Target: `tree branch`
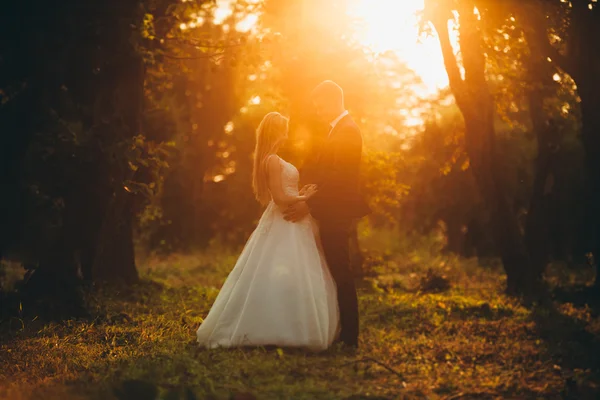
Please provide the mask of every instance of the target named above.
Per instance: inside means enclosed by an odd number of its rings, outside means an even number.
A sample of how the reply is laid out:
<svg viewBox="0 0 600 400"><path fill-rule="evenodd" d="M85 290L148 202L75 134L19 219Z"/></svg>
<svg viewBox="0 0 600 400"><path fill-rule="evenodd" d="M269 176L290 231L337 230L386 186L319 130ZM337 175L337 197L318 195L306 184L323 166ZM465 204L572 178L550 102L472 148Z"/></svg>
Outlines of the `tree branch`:
<svg viewBox="0 0 600 400"><path fill-rule="evenodd" d="M174 42L180 44L189 45L189 46L205 48L211 48L222 49L240 47L244 45L245 43L239 41L224 44L222 43L211 43L207 40L204 41L191 39L173 38L164 38L165 41Z"/></svg>
<svg viewBox="0 0 600 400"><path fill-rule="evenodd" d="M547 13L545 10L533 9L530 3L522 3L518 1L512 1L511 6L516 17L521 20L521 24L527 41L532 45L537 46L544 55L548 57L567 73L572 76L577 75L576 65L566 56L561 53L557 48L553 46L550 40Z"/></svg>
<svg viewBox="0 0 600 400"><path fill-rule="evenodd" d="M459 106L465 102L465 87L454 51L450 40L448 28L448 18L435 11L435 16L430 20L438 35L440 45L444 61L444 65L449 79L449 83L457 103Z"/></svg>
<svg viewBox="0 0 600 400"><path fill-rule="evenodd" d="M172 55L165 53L160 53L161 56L171 59L180 60L188 60L207 59L211 59L222 55L225 53L209 54L208 54L200 56L178 56Z"/></svg>
<svg viewBox="0 0 600 400"><path fill-rule="evenodd" d="M472 1L464 0L459 3L459 21L460 45L465 73L465 79L466 85L470 88L482 87L486 85L486 69L485 56L482 47L482 40L477 18L474 13L475 4Z"/></svg>

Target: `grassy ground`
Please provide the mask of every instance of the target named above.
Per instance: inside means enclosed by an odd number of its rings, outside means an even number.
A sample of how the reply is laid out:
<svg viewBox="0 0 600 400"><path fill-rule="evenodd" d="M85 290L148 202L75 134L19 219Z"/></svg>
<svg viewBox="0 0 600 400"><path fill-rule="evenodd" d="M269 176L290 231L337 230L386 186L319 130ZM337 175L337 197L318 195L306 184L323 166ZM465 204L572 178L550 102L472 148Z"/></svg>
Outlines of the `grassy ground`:
<svg viewBox="0 0 600 400"><path fill-rule="evenodd" d="M384 256L374 264L375 276L360 283L361 346L357 355L349 355L336 349L316 354L287 349L201 350L194 343L195 331L214 300L220 286L235 261L235 255L213 249L202 254L147 260L140 267L144 282L129 293L96 293L88 298L96 319L56 323L14 319L0 327L0 399L110 399L115 398L150 399L156 391L162 398L267 399L370 399L424 398L439 399L534 398L597 398L600 379L600 323L597 312L588 306L563 300L541 307L525 307L501 294L504 281L501 274L470 262L410 251ZM448 277L452 288L441 293L424 293L418 289L428 267Z"/></svg>

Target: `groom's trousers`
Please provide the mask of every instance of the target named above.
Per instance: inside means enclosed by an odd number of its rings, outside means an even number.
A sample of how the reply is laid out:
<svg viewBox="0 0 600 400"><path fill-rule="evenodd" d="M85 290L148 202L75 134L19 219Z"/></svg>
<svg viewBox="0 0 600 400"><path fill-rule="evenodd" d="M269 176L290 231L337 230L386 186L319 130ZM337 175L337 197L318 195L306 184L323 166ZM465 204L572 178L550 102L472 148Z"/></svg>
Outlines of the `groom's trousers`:
<svg viewBox="0 0 600 400"><path fill-rule="evenodd" d="M358 302L355 284L350 264L349 243L350 224L329 224L323 221L320 225L320 234L323 250L331 273L336 283L341 325L340 340L344 343L353 346L358 346L359 327Z"/></svg>

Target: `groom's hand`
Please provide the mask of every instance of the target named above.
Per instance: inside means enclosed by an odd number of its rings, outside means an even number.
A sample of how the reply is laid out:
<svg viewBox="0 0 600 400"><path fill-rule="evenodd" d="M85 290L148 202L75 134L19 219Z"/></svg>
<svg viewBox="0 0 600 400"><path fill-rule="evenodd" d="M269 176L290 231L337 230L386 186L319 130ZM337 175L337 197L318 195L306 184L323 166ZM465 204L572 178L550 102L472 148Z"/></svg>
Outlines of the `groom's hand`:
<svg viewBox="0 0 600 400"><path fill-rule="evenodd" d="M284 219L291 222L295 222L299 221L308 215L310 212L308 205L304 202L299 202L289 206L284 212L283 215L284 215Z"/></svg>

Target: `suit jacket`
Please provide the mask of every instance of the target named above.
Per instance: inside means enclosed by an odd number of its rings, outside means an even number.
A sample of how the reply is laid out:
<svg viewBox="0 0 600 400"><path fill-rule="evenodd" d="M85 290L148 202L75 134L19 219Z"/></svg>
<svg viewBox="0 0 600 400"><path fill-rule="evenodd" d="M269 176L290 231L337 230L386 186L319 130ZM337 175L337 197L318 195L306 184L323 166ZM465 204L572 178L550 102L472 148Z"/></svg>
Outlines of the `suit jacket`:
<svg viewBox="0 0 600 400"><path fill-rule="evenodd" d="M310 182L318 184L318 191L307 203L314 218L325 223L348 223L355 219L367 215L370 211L359 189L359 172L362 153L362 138L360 130L351 117L348 115L341 119L325 140L315 158L308 162L307 170L312 172Z"/></svg>

